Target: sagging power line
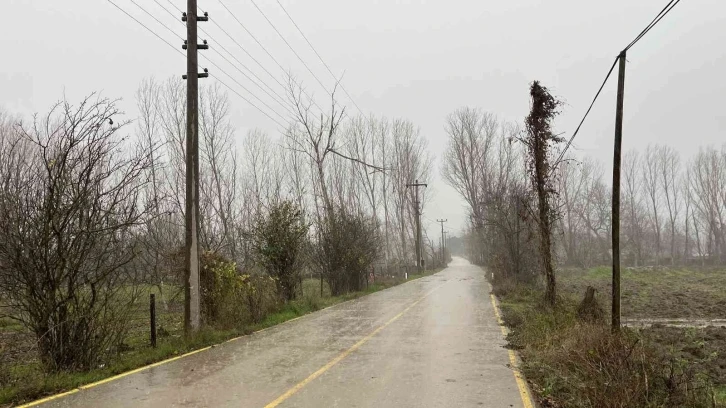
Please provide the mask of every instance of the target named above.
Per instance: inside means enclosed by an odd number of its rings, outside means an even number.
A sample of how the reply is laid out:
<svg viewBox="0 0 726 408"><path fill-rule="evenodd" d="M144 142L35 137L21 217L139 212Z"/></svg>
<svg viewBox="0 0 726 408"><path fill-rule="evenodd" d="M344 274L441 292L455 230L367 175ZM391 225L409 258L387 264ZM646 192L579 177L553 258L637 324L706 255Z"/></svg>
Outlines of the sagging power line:
<svg viewBox="0 0 726 408"><path fill-rule="evenodd" d="M550 172L554 172L574 140L597 99L619 60L623 54L619 54L615 59L611 67L602 83L589 107L575 131L568 141L565 147L552 166ZM624 54L639 41L675 7L681 0L670 0L666 5L646 27L622 50Z"/></svg>

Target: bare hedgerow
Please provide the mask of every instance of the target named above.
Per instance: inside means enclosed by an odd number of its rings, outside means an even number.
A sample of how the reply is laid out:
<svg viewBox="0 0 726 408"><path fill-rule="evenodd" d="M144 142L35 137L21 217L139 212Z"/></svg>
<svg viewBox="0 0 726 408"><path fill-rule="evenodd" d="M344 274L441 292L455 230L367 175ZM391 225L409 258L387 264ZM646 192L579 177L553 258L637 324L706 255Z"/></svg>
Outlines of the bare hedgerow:
<svg viewBox="0 0 726 408"><path fill-rule="evenodd" d="M2 148L0 196L0 292L7 315L23 324L35 334L41 360L48 370L86 369L95 365L120 342L135 293L134 268L128 267L136 255L135 236L142 227L147 210L139 205L141 192L145 185L149 162L146 155L128 145L119 132L125 123L112 122L120 115L114 101L90 95L76 107L65 101L57 104L43 117L36 117L31 126L18 125Z"/></svg>

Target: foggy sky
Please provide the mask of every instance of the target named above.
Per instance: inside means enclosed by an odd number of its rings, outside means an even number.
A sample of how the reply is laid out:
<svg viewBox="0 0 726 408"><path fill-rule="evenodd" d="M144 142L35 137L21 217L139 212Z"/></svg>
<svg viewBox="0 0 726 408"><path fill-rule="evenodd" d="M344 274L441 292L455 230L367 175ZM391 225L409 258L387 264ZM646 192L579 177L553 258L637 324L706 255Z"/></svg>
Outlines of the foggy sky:
<svg viewBox="0 0 726 408"><path fill-rule="evenodd" d="M435 197L423 212L432 240L439 236L438 225L426 220L449 218L448 228L455 236L464 225L465 203L438 177L439 159L445 147L444 118L460 106L477 106L508 120L521 122L528 111L528 84L536 78L567 102L555 128L569 136L574 130L618 52L634 38L665 4L666 0L621 0L599 1L565 0L515 0L507 1L451 0L422 1L280 0L337 76L344 74L343 85L364 113L405 118L419 126L437 160L434 180L427 180ZM133 96L142 78L153 76L162 80L185 72L184 58L105 0L3 0L4 19L0 32L5 41L0 76L0 107L21 114L45 111L65 94L72 103L93 91L102 91L105 96L124 99L121 106L131 118L136 115ZM686 159L704 145L721 145L726 128L726 83L726 3L722 0L684 0L628 53L623 149L642 148L654 142L675 146ZM323 107L327 95L248 0L222 0L285 68L293 71ZM616 79L614 74L575 142L576 154L593 156L602 162L607 175L611 172ZM257 0L258 4L329 90L334 81L274 0ZM282 81L283 73L216 0L199 0L199 6ZM178 34L177 39L128 0L113 0L180 50L186 27L166 13L152 0L135 0ZM233 122L239 139L251 128L259 127L276 136L279 127L231 92ZM213 38L200 34L200 39L208 39L212 48L222 44L269 84L275 84L212 23L199 23ZM213 52L202 52L272 106L268 98ZM200 60L201 65L244 94L231 80ZM340 98L352 116L359 113L341 91ZM171 0L179 9L186 9L185 1ZM158 1L171 9L169 0Z"/></svg>

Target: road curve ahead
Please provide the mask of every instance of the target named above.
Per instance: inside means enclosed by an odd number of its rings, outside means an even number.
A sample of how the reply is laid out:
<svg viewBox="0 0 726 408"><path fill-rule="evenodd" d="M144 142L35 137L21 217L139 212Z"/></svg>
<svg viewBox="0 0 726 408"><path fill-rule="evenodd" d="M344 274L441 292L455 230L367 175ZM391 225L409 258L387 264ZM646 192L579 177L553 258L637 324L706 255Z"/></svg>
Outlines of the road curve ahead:
<svg viewBox="0 0 726 408"><path fill-rule="evenodd" d="M447 269L435 275L423 278L332 307L184 358L150 368L46 402L43 407L279 407L521 407L524 403L512 371L508 366L509 358L489 296L489 288L482 270L457 257Z"/></svg>

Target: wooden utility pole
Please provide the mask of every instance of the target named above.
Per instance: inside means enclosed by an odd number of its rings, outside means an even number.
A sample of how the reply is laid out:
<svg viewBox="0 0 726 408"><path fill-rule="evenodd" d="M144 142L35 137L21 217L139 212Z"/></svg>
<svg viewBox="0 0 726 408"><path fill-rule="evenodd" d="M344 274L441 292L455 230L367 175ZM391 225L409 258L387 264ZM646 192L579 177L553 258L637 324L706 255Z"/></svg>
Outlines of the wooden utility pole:
<svg viewBox="0 0 726 408"><path fill-rule="evenodd" d="M445 265L445 247L444 232L444 228L443 224L449 220L445 219L437 219L437 220L441 225L441 255L442 265Z"/></svg>
<svg viewBox="0 0 726 408"><path fill-rule="evenodd" d="M150 341L151 347L156 348L157 346L157 342L156 319L155 296L152 292L150 295Z"/></svg>
<svg viewBox="0 0 726 408"><path fill-rule="evenodd" d="M613 332L619 332L621 327L620 261L620 188L621 154L623 115L625 70L626 66L626 52L624 49L619 56L619 68L616 115L613 171L611 231L612 229L612 309L611 313L612 321L612 328Z"/></svg>
<svg viewBox="0 0 726 408"><path fill-rule="evenodd" d="M520 243L520 198L518 194L515 198L515 226L516 230L515 253L515 257L514 261L515 265L515 275L518 277L520 273L520 260L521 256Z"/></svg>
<svg viewBox="0 0 726 408"><path fill-rule="evenodd" d="M416 218L416 240L415 244L416 252L416 256L417 272L422 274L423 270L421 251L421 219L420 221L421 214L418 189L420 186L427 187L427 184L423 183L419 183L417 178L414 183L410 184L406 184L407 187L414 187L415 191L415 198L414 207Z"/></svg>
<svg viewBox="0 0 726 408"><path fill-rule="evenodd" d="M187 39L182 47L187 50L187 74L182 77L187 80L186 165L185 236L185 311L184 329L186 335L196 332L200 327L200 281L199 272L200 268L199 257L200 248L199 239L200 216L199 205L199 154L198 131L198 78L209 76L205 68L205 73L198 73L198 62L197 53L198 49L208 49L206 41L202 44L197 44L197 21L208 21L208 15L197 16L197 0L187 0L187 12L183 14L182 19L187 25Z"/></svg>

